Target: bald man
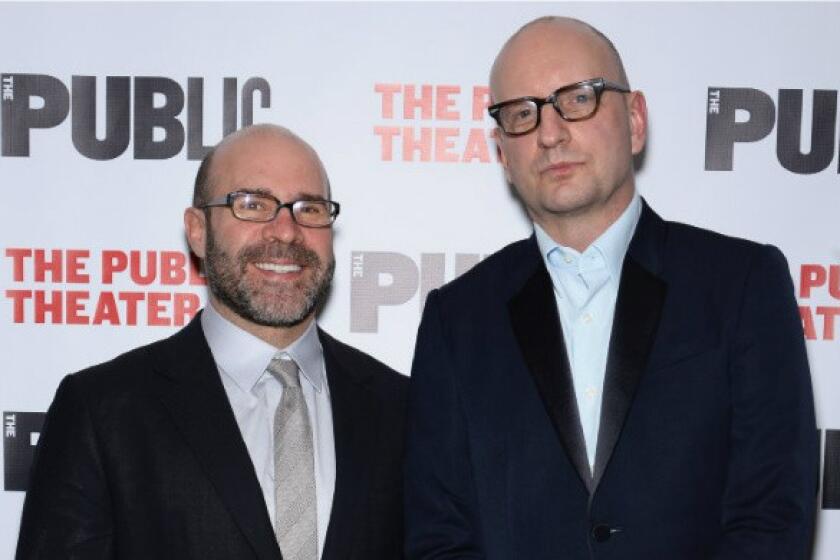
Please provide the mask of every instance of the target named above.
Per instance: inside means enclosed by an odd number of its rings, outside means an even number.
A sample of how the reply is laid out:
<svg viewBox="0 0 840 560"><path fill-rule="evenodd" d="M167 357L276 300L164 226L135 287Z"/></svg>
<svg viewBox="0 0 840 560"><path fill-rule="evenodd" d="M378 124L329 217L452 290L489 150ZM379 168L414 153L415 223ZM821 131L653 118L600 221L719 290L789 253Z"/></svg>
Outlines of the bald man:
<svg viewBox="0 0 840 560"><path fill-rule="evenodd" d="M778 249L663 220L641 199L635 187L633 160L646 144L647 110L643 93L631 90L618 53L607 37L582 21L550 17L528 23L505 44L492 67L490 83L501 163L534 225L534 235L499 251L453 282L429 294L420 326L411 380L406 481L407 550L409 559L636 560L806 559L813 528L818 458L812 391L801 326L787 264Z"/></svg>
<svg viewBox="0 0 840 560"><path fill-rule="evenodd" d="M209 287L209 304L187 327L170 337L65 378L58 389L39 442L23 513L17 559L131 559L392 560L402 551L402 462L406 379L374 359L334 339L317 326L315 317L329 290L334 268L332 225L340 209L331 199L326 172L314 149L288 130L261 124L231 134L206 156L196 176L193 205L185 211L186 236L193 252L203 260Z"/></svg>

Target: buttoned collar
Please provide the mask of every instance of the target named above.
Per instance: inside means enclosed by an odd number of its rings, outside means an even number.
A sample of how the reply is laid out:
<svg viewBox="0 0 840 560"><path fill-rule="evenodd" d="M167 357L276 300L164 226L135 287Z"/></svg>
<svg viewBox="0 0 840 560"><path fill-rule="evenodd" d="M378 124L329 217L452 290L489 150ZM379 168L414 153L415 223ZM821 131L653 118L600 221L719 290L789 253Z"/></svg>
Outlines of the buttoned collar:
<svg viewBox="0 0 840 560"><path fill-rule="evenodd" d="M534 223L535 236L542 256L548 269L573 269L575 273L585 271L590 262L595 261L603 262L613 280L619 277L624 258L641 215L642 205L639 193L635 191L631 201L616 221L612 224L588 247L581 253L570 247L563 246L554 241L545 231L542 227Z"/></svg>
<svg viewBox="0 0 840 560"><path fill-rule="evenodd" d="M271 360L276 355L286 354L296 362L304 378L319 392L323 389L324 375L322 349L318 336L316 323L313 319L302 335L286 348L279 349L237 326L218 313L209 301L201 316L201 325L215 362L243 391L250 392L262 376Z"/></svg>

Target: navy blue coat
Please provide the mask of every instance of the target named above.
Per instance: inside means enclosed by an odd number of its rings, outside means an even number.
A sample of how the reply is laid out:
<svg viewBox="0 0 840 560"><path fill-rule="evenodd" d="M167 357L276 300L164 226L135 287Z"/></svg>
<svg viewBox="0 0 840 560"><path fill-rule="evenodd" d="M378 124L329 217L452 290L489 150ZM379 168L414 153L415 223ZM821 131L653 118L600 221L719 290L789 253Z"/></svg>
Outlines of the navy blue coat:
<svg viewBox="0 0 840 560"><path fill-rule="evenodd" d="M429 294L419 331L410 387L406 493L407 550L409 559L597 560L792 560L806 558L813 529L818 471L818 447L811 385L803 334L786 260L777 249L662 220L646 204L623 265L606 370L601 421L594 472L590 472L552 286L534 237L505 247L453 282Z"/></svg>

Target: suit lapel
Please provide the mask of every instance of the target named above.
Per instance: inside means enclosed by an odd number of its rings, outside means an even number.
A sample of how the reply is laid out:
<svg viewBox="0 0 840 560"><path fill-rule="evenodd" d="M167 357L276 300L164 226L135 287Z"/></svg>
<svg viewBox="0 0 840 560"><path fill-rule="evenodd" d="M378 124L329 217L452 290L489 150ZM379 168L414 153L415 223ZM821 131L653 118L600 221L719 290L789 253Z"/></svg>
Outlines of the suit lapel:
<svg viewBox="0 0 840 560"><path fill-rule="evenodd" d="M251 544L258 558L276 560L281 557L254 469L231 408L214 361L200 325L199 315L184 329L169 339L162 352L154 356L159 375L154 378L159 385L160 397L187 443L193 450L203 471L215 488L234 521Z"/></svg>
<svg viewBox="0 0 840 560"><path fill-rule="evenodd" d="M602 477L616 445L653 346L661 313L665 302L666 284L656 274L660 269L661 245L664 241L665 224L645 203L641 217L623 265L619 287L605 373L601 417L594 469L593 494Z"/></svg>
<svg viewBox="0 0 840 560"><path fill-rule="evenodd" d="M381 404L375 394L365 388L367 373L340 359L336 341L319 329L319 336L322 344L332 407L336 468L336 477L334 497L322 559L351 557L353 536L357 533L356 524L365 522L364 497L369 493L370 477L370 458L375 456L379 421L381 413Z"/></svg>
<svg viewBox="0 0 840 560"><path fill-rule="evenodd" d="M522 288L507 304L513 330L523 356L553 425L570 460L587 489L592 492L593 486L574 390L572 378L550 277L539 257L535 239L531 238L536 258L534 264L535 271L525 283Z"/></svg>

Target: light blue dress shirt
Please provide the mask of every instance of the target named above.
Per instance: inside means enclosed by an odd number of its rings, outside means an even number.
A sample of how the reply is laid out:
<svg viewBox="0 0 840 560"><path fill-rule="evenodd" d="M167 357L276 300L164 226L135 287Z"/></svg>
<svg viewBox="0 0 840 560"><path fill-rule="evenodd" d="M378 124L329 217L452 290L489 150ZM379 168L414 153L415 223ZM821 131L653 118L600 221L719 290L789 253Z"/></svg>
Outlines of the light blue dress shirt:
<svg viewBox="0 0 840 560"><path fill-rule="evenodd" d="M539 225L534 224L536 239L547 269L551 277L573 380L574 388L590 469L594 467L601 413L604 380L608 350L623 261L641 214L642 206L639 194L635 193L629 205L616 221L582 253L556 243Z"/></svg>
<svg viewBox="0 0 840 560"><path fill-rule="evenodd" d="M274 442L273 428L275 411L281 400L283 389L279 381L265 370L275 355L286 354L299 364L301 387L307 407L313 439L316 494L318 554L321 558L333 500L336 474L333 423L329 392L322 349L317 333L316 322L312 321L306 331L288 347L280 350L236 326L223 317L208 303L201 317L202 329L220 373L222 382L254 467L272 523L275 523Z"/></svg>

